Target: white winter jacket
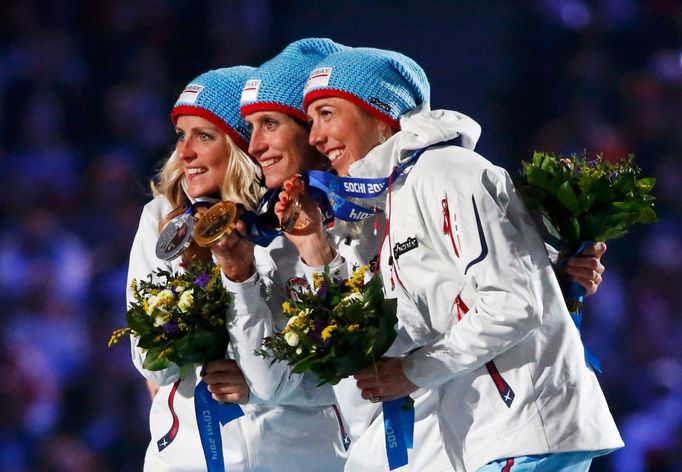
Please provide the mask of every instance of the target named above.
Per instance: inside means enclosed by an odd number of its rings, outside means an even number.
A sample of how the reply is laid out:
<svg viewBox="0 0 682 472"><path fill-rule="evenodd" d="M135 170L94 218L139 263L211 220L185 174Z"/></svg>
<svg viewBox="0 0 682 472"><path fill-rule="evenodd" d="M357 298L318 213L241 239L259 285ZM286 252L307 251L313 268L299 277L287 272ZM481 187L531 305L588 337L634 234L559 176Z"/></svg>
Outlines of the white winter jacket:
<svg viewBox="0 0 682 472"><path fill-rule="evenodd" d="M396 180L384 200L390 229L381 251L381 270L387 294L398 298L399 335L391 354L405 354L403 366L410 381L436 394L438 402L424 404L431 411L421 411L417 402L416 416L436 416L444 437L445 447L456 471L474 471L492 460L515 456L574 451L605 451L624 446L594 373L586 366L580 338L567 310L545 248L507 173L471 150L480 135L480 126L460 113L439 110L418 112L401 120L401 131L350 167L350 176L370 178L384 177L415 150L429 146L413 167ZM383 439L379 416L361 440L378 447ZM460 136L461 146L440 144Z"/></svg>
<svg viewBox="0 0 682 472"><path fill-rule="evenodd" d="M338 471L343 469L346 453L343 441L344 429L331 392L317 389L314 383L302 379L294 384L283 383L273 386L270 392L262 390L251 393L252 403L240 406L245 415L221 427L222 444L226 471L280 472L284 470L319 471ZM191 375L180 382L178 369L173 367L160 371L150 371L143 368L144 352L136 346L137 341L133 336L131 350L133 362L143 376L161 386L153 400L149 418L151 439L145 458L145 470L152 472L167 471L199 471L206 470L195 414L193 394L199 379L200 367ZM131 249L128 281L145 278L155 269L160 267L174 271L178 270L178 262L169 263L156 258L155 253L159 221L171 208L165 197L157 197L145 206L140 220L140 224ZM263 305L247 306L243 304L243 290L255 290L264 295L270 290L263 283L266 279L257 274L244 284L232 284L224 277L225 286L231 293L235 285L239 286L238 292L232 294L234 301L228 314L228 330L234 326L237 334L239 322L250 323L250 315L264 309L270 317L270 310ZM267 271L270 263L267 249L256 247L256 264L259 271ZM251 386L253 382L248 378L248 356L235 357ZM177 432L168 444L158 444L166 435L176 425ZM261 398L278 394L281 406L267 403ZM248 352L245 347L240 351L252 353L256 346L251 345ZM264 314L253 319L268 319ZM270 295L256 298L270 300ZM132 293L128 288L128 302Z"/></svg>

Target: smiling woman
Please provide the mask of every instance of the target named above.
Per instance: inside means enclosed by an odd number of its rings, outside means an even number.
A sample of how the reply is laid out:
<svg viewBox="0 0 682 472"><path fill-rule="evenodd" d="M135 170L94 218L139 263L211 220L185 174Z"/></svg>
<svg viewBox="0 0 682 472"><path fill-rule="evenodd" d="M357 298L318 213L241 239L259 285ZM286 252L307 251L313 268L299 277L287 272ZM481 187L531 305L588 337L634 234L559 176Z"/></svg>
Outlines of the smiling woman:
<svg viewBox="0 0 682 472"><path fill-rule="evenodd" d="M317 396L318 402L311 406L310 395L303 395L305 403L297 398L295 392L284 398L291 406L247 404L252 395L241 367L253 354L254 346L249 346L237 362L226 357L199 365L182 377L175 365L156 372L145 368L145 350L138 348L138 338L132 337L132 359L137 368L149 381L161 386L154 395L150 416L151 441L147 450L144 469L148 471L172 471L189 470L273 472L281 470L342 471L345 454L331 394ZM180 257L169 261L155 257L159 231L176 215L201 211L199 201L211 205L218 200L238 203L248 210L255 208L264 191L260 167L246 152L250 135L248 125L240 115L238 98L247 76L253 69L249 67L233 67L208 72L195 78L180 95L171 114L177 136L177 145L152 186L155 198L145 206L131 251L128 280L142 280L159 268L174 274L185 270ZM260 291L260 274L254 273L256 266L264 265L264 249L254 250L253 245L233 231L223 240L216 242L204 256L215 261L221 270L221 281L235 301L224 313L230 330L224 332L225 338L238 330L234 322L237 318L272 316L262 306L239 304L248 290ZM310 432L306 442L314 454L298 446L301 434L291 435L291 430ZM229 406L213 402L218 410L212 411L206 406L211 395L216 400L242 404ZM204 421L207 417L221 417L220 423ZM225 423L224 414L240 412ZM133 299L129 289L128 303ZM253 390L253 397L261 393Z"/></svg>
<svg viewBox="0 0 682 472"><path fill-rule="evenodd" d="M252 135L249 147L249 152L261 165L265 179L265 186L271 189L280 187L285 179L297 173L302 169L320 169L325 167L325 161L313 148L307 144L308 130L307 124L288 114L276 111L259 111L249 114L245 117L252 130Z"/></svg>
<svg viewBox="0 0 682 472"><path fill-rule="evenodd" d="M182 115L177 120L176 126L177 142L176 149L177 155L184 167L184 177L186 184L186 191L189 197L193 198L218 194L226 172L228 160L224 157L230 154L227 136L223 131L206 119L198 116Z"/></svg>

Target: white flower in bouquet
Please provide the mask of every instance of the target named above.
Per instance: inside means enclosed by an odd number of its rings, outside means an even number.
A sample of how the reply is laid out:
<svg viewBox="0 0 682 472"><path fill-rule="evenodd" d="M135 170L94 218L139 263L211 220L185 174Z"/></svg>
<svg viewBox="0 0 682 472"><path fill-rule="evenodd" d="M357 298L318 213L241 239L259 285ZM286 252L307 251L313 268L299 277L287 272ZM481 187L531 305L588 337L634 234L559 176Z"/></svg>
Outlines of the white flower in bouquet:
<svg viewBox="0 0 682 472"><path fill-rule="evenodd" d="M294 347L298 345L299 341L299 336L295 332L289 331L284 334L284 338L288 345L292 347Z"/></svg>
<svg viewBox="0 0 682 472"><path fill-rule="evenodd" d="M193 292L191 289L182 292L178 303L178 307L180 311L184 313L190 310L194 303L194 297Z"/></svg>

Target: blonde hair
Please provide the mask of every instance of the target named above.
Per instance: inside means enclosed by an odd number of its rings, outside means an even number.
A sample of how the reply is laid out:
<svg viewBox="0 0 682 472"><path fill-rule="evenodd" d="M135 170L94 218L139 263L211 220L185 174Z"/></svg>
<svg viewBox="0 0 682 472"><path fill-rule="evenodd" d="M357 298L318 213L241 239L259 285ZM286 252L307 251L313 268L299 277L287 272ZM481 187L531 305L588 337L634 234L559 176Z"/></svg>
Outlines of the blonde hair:
<svg viewBox="0 0 682 472"><path fill-rule="evenodd" d="M262 171L259 165L248 156L248 155L225 133L227 167L220 189L220 196L222 201L230 201L242 204L248 210L254 210L266 189L264 188ZM159 231L163 229L169 221L187 209L190 205L190 200L183 188L184 174L182 163L175 149L166 161L154 180L150 183L153 196L163 195L170 202L172 209L159 223Z"/></svg>

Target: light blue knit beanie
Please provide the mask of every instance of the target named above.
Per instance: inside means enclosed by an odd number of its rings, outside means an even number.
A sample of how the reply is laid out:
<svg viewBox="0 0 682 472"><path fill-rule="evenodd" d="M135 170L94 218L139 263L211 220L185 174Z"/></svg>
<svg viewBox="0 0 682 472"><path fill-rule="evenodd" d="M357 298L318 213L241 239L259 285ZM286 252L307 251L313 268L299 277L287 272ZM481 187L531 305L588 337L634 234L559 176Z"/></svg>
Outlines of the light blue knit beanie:
<svg viewBox="0 0 682 472"><path fill-rule="evenodd" d="M239 113L238 98L246 80L255 68L247 66L235 66L208 71L198 76L187 85L176 102L171 113L172 122L176 125L179 115L192 115L202 117L219 127L243 150L247 153L250 136L250 130L247 123Z"/></svg>
<svg viewBox="0 0 682 472"><path fill-rule="evenodd" d="M326 97L336 97L348 100L389 124L393 129L399 129L399 120L401 116L425 102L430 102L430 86L424 70L412 59L397 52L372 48L349 48L329 55L316 64L310 74L304 90L304 109L315 99Z"/></svg>
<svg viewBox="0 0 682 472"><path fill-rule="evenodd" d="M247 81L241 94L241 112L243 116L260 111L276 111L288 114L302 121L307 122L307 116L303 107L303 89L311 69L326 56L337 51L348 48L327 38L305 38L291 43L280 53L257 68Z"/></svg>

